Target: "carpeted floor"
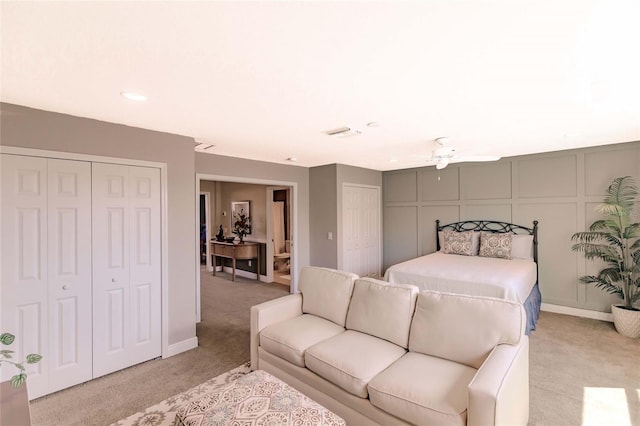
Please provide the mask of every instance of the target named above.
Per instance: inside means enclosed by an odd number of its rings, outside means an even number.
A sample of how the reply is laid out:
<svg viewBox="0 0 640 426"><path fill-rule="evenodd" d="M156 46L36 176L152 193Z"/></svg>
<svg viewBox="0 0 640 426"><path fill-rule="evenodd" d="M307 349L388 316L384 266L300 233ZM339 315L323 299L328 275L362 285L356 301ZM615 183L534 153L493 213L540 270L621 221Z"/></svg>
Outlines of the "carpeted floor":
<svg viewBox="0 0 640 426"><path fill-rule="evenodd" d="M249 309L253 305L288 294L289 287L278 284L267 284L236 276L236 282L231 282L229 274L219 272L217 278L202 272L201 277L202 320L196 329L199 344L197 348L166 359L152 360L50 395L31 401L32 425L108 425L175 395L185 391L246 362L250 359L249 344Z"/></svg>
<svg viewBox="0 0 640 426"><path fill-rule="evenodd" d="M216 392L222 389L228 389L238 378L242 377L251 372L249 362L205 382L184 392L169 398L130 416L115 423L110 426L173 426L176 415L181 407L204 397L212 392Z"/></svg>
<svg viewBox="0 0 640 426"><path fill-rule="evenodd" d="M249 306L287 294L287 286L261 284L240 277L236 283L224 280L225 273L215 278L203 273L202 285L203 321L197 328L200 347L165 360L154 360L36 400L31 403L33 425L107 425L125 418L179 394L240 365L249 360ZM542 312L538 327L531 337L530 372L530 426L611 425L640 426L640 340L626 338L616 333L611 323L550 313Z"/></svg>
<svg viewBox="0 0 640 426"><path fill-rule="evenodd" d="M613 323L546 312L542 312L537 329L532 334L530 342L530 425L581 425L585 426L608 425L625 426L629 425L640 426L640 340L624 337L616 332Z"/></svg>

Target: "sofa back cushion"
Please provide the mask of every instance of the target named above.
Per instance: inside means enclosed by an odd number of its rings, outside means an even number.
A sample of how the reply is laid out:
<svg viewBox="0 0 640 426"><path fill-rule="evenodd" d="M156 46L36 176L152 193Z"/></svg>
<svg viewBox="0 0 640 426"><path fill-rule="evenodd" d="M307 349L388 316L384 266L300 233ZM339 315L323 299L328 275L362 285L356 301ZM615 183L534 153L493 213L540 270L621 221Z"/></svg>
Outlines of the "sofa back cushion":
<svg viewBox="0 0 640 426"><path fill-rule="evenodd" d="M333 322L343 327L345 326L345 321L352 293L355 279L359 277L355 274L327 268L311 267L306 267L301 270L298 288L302 294L302 313L315 315Z"/></svg>
<svg viewBox="0 0 640 426"><path fill-rule="evenodd" d="M444 293L433 291L421 291L417 298L417 302L410 333L409 350L457 362L478 369L494 347L500 344L517 344L525 333L526 315L521 304L501 299L486 297Z"/></svg>
<svg viewBox="0 0 640 426"><path fill-rule="evenodd" d="M416 286L403 284L394 284L370 278L362 278L355 281L353 294L347 317L346 328L378 337L391 342L404 348L408 347L409 331L416 301L417 294L419 290Z"/></svg>

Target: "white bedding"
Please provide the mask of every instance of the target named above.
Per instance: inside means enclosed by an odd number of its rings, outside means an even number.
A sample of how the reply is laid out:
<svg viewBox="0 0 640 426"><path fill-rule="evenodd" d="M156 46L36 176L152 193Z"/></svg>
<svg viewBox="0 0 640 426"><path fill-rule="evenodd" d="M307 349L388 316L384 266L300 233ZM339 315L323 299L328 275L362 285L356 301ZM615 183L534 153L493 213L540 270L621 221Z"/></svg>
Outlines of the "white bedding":
<svg viewBox="0 0 640 426"><path fill-rule="evenodd" d="M437 252L391 266L385 273L385 280L392 283L412 284L424 289L454 293L494 297L524 303L537 280L536 262L514 258L510 260L484 257L447 254Z"/></svg>

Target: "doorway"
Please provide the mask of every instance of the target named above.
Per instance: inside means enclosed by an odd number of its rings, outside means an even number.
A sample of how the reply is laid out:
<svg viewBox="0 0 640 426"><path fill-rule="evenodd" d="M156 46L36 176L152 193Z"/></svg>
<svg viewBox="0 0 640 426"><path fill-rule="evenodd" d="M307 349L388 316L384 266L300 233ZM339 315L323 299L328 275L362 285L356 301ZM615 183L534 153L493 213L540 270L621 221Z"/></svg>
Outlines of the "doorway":
<svg viewBox="0 0 640 426"><path fill-rule="evenodd" d="M258 274L258 281L265 283L273 283L273 260L274 254L271 198L265 196L270 189L285 190L287 195L286 224L288 242L284 248L288 248L289 290L292 294L297 292L297 252L296 245L298 217L297 198L298 182L292 182L203 174L196 174L196 198L197 202L196 215L197 252L200 254L196 263L196 321L201 322L201 272L212 273L211 250L211 244L208 243L216 233L216 229L211 229L221 222L226 223L230 209L230 204L223 194L224 190L220 188L226 184L239 184L260 185L264 188L261 197L261 208L253 204L251 216L255 216L255 220L261 220L266 223L251 228L259 231L252 234L249 240L260 244L260 255L264 266L260 268L262 272ZM209 207L209 212L204 215L215 220L205 221L206 233L204 252L206 268L201 262L202 255L200 253L201 218L200 197L201 192L210 192L209 202L205 202L205 208ZM224 229L225 236L230 233L231 229ZM242 271L236 270L236 274L242 275ZM260 210L264 211L264 215L260 214ZM241 201L247 201L244 197ZM256 277L255 271L252 276ZM225 220L221 221L222 216ZM260 232L261 227L264 231Z"/></svg>
<svg viewBox="0 0 640 426"><path fill-rule="evenodd" d="M209 202L210 194L209 192L200 192L199 203L200 203L199 214L199 227L200 231L199 235L200 245L200 265L207 265L207 241L209 241L211 233L210 226Z"/></svg>
<svg viewBox="0 0 640 426"><path fill-rule="evenodd" d="M291 282L291 241L290 212L291 208L290 203L290 188L271 187L267 189L267 199L270 203L271 215L271 239L273 254L270 259L272 272L272 281L280 284L289 286Z"/></svg>

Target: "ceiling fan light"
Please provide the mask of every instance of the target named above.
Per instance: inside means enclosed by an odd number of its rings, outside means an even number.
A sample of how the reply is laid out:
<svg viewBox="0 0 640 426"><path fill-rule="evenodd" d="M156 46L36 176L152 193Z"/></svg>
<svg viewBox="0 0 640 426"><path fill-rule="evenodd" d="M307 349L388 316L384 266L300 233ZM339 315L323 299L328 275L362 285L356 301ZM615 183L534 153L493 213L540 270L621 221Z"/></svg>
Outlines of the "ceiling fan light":
<svg viewBox="0 0 640 426"><path fill-rule="evenodd" d="M147 100L147 98L144 94L137 92L127 91L123 91L119 94L121 94L121 96L129 100L137 102L143 102Z"/></svg>
<svg viewBox="0 0 640 426"><path fill-rule="evenodd" d="M436 164L436 169L439 170L446 168L448 164L448 161L446 160L439 160Z"/></svg>

